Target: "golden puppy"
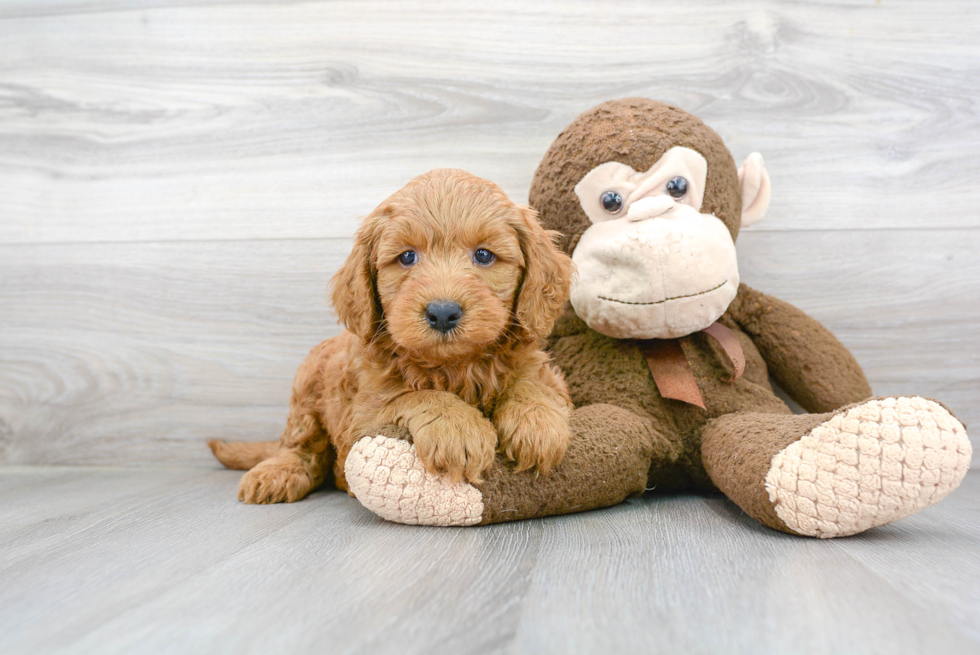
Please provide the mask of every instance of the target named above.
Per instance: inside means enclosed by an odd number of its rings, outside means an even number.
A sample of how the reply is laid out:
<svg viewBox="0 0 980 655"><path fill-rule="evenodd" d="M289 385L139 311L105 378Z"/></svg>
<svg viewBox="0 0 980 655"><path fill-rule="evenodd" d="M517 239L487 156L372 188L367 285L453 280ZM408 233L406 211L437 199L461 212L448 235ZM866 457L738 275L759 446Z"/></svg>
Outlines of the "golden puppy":
<svg viewBox="0 0 980 655"><path fill-rule="evenodd" d="M535 468L545 474L563 457L569 440L570 399L562 377L540 348L567 299L572 273L572 261L552 244L552 235L541 228L532 209L514 205L496 185L460 170L441 169L419 176L382 203L363 221L348 260L331 282L333 305L348 331L313 348L296 375L287 425L279 442L209 442L217 458L229 468L251 469L240 482L239 499L247 503L294 502L324 482L332 461L337 487L346 490L343 465L354 441L389 423L408 428L421 460L430 471L477 483L498 450L517 463L518 470Z"/></svg>

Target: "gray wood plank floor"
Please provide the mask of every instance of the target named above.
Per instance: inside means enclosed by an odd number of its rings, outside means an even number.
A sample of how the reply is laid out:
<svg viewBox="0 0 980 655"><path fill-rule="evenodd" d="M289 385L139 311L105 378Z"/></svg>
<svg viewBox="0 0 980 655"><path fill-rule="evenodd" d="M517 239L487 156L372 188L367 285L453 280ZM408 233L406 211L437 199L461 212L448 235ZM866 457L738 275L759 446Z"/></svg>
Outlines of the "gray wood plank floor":
<svg viewBox="0 0 980 655"><path fill-rule="evenodd" d="M944 503L898 523L851 538L821 541L793 537L762 528L721 497L648 495L602 511L479 528L422 528L384 523L343 493L322 491L297 504L266 507L244 506L234 499L238 473L207 469L9 467L0 471L0 652L347 653L964 653L980 653L980 473L973 472Z"/></svg>

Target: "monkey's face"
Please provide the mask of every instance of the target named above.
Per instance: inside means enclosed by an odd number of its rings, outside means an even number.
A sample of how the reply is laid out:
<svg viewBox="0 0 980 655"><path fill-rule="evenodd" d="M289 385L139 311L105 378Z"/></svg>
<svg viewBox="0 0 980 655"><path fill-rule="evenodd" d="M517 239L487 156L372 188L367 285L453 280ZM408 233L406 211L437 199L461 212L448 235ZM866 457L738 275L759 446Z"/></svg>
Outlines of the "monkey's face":
<svg viewBox="0 0 980 655"><path fill-rule="evenodd" d="M592 225L580 237L572 257L578 268L578 278L569 298L576 312L592 329L615 338L676 338L707 328L724 313L736 295L739 282L736 251L729 228L714 215L700 213L707 175L706 158L690 148L674 147L667 151L648 171L637 172L623 162L605 162L587 173L575 187L575 192Z"/></svg>

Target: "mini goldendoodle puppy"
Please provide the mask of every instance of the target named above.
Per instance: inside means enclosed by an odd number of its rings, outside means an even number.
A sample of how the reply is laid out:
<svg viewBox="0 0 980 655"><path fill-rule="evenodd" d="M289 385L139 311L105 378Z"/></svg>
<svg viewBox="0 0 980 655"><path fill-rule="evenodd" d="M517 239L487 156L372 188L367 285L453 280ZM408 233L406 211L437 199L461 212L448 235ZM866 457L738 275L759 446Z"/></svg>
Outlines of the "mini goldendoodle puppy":
<svg viewBox="0 0 980 655"><path fill-rule="evenodd" d="M374 210L356 232L354 247L343 268L332 279L332 303L347 331L316 346L299 369L294 384L287 424L279 442L209 442L216 457L229 468L248 469L240 484L239 499L247 503L296 502L324 482L332 464L337 488L347 490L343 465L354 441L392 423L410 431L420 459L431 472L445 474L450 480L478 482L499 451L516 462L518 470L536 469L545 474L563 458L570 436L568 421L571 405L564 379L541 348L568 296L573 269L571 259L557 249L531 209L513 204L497 185L460 170L439 169L417 177Z"/></svg>

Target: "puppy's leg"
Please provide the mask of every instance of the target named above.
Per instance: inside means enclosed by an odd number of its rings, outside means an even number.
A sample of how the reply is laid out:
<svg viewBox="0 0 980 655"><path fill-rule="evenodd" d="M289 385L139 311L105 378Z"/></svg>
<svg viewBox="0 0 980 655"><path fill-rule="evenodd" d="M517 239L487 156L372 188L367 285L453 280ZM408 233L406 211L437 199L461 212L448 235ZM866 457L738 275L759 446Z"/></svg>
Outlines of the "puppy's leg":
<svg viewBox="0 0 980 655"><path fill-rule="evenodd" d="M541 473L547 473L562 460L571 438L569 423L571 405L567 391L560 377L547 364L542 369L520 376L506 391L494 412L493 421L499 436L499 451L517 463L517 472L534 468Z"/></svg>
<svg viewBox="0 0 980 655"><path fill-rule="evenodd" d="M275 457L263 461L243 476L239 489L239 500L248 504L267 504L283 502L295 502L302 499L323 482L329 459L329 453L309 453L298 451L281 450Z"/></svg>
<svg viewBox="0 0 980 655"><path fill-rule="evenodd" d="M444 474L454 483L464 478L471 482L479 482L482 475L494 461L497 435L493 425L480 411L454 394L442 391L425 390L405 393L384 407L369 420L370 425L393 424L407 428L411 433L419 458L427 470L433 473ZM356 437L365 436L359 432Z"/></svg>
<svg viewBox="0 0 980 655"><path fill-rule="evenodd" d="M275 455L255 465L240 481L238 498L245 503L260 504L298 501L322 484L331 464L331 452L328 433L321 420L320 410L324 396L324 382L336 368L335 359L345 345L344 335L324 342L313 349L298 371L294 384L288 421Z"/></svg>
<svg viewBox="0 0 980 655"><path fill-rule="evenodd" d="M315 413L307 412L293 403L278 452L272 457L261 462L245 474L240 483L238 496L241 501L251 504L260 504L298 501L322 484L329 469L331 456L328 437Z"/></svg>

